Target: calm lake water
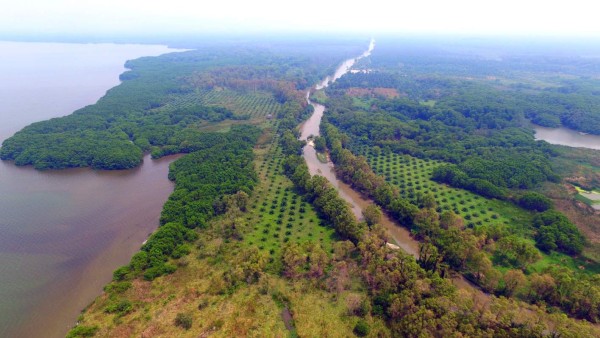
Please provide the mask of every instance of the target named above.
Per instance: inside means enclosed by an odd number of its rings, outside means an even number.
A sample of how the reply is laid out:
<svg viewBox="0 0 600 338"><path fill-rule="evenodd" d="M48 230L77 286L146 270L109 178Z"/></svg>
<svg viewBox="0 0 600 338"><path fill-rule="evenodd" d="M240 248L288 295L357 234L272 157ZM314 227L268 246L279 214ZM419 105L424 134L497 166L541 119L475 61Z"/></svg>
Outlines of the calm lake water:
<svg viewBox="0 0 600 338"><path fill-rule="evenodd" d="M531 125L535 131L535 136L536 140L543 140L549 142L547 143L562 145L573 147L580 147L600 150L600 135L584 134L571 129L562 127L558 128L549 128L536 125Z"/></svg>
<svg viewBox="0 0 600 338"><path fill-rule="evenodd" d="M11 162L0 161L0 337L61 337L73 326L80 311L98 295L116 267L125 264L151 232L156 229L161 208L174 186L167 178L168 166L174 157L153 161L146 157L142 166L133 170L105 172L82 169L40 172L28 167L16 167ZM30 43L0 42L0 142L31 122L69 114L74 110L93 103L118 83L118 75L125 70L123 65L126 60L174 51L164 46L134 45Z"/></svg>

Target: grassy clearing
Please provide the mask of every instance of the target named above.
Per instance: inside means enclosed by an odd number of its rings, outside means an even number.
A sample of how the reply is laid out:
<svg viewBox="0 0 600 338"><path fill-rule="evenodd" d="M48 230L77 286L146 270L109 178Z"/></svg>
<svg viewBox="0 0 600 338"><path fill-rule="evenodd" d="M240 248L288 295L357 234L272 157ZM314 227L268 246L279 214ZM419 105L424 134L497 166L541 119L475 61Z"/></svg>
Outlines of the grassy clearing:
<svg viewBox="0 0 600 338"><path fill-rule="evenodd" d="M219 287L233 252L220 253L221 249L233 249L227 244L214 239L209 250L195 248L190 255L180 262L186 265L178 269L174 274L158 278L152 282L134 280L128 290L112 296L106 293L96 299L79 318L80 325L88 327L100 327L94 337L128 337L132 336L151 337L292 337L296 335L302 337L353 337L352 330L359 318L350 314L347 305L353 299L366 296L361 292L347 291L337 294L318 288L306 280L290 281L275 275L267 274L256 284L245 285L229 293ZM127 300L133 306L126 314L108 314L105 310L110 304ZM287 330L281 315L284 306L288 307L292 316L295 329L293 333ZM380 319L370 318L373 333L387 333L384 323ZM191 327L186 329L176 324L177 314L185 314L191 318Z"/></svg>
<svg viewBox="0 0 600 338"><path fill-rule="evenodd" d="M420 100L420 104L423 105L433 108L435 105L437 101L435 100L433 100L429 99L431 100L421 101Z"/></svg>
<svg viewBox="0 0 600 338"><path fill-rule="evenodd" d="M542 259L528 266L527 270L531 272L541 272L548 267L554 265L564 266L574 271L579 271L584 273L595 274L600 273L600 264L587 260L582 257L572 257L556 252L552 252L548 254L542 252Z"/></svg>
<svg viewBox="0 0 600 338"><path fill-rule="evenodd" d="M578 200L596 209L600 210L600 193L596 190L590 190L592 191L585 190L577 186L574 186L578 193L575 197Z"/></svg>
<svg viewBox="0 0 600 338"><path fill-rule="evenodd" d="M372 99L369 99L354 97L355 96L351 97L352 101L353 107L364 110L369 110L372 105Z"/></svg>
<svg viewBox="0 0 600 338"><path fill-rule="evenodd" d="M589 191L577 186L574 186L576 190L580 193L590 195L597 195L592 198L592 199L596 200L600 200L600 191L596 190L593 190Z"/></svg>
<svg viewBox="0 0 600 338"><path fill-rule="evenodd" d="M575 199L588 205L591 206L595 203L594 201L588 198L580 193L579 192L576 196L575 194Z"/></svg>
<svg viewBox="0 0 600 338"><path fill-rule="evenodd" d="M299 337L354 337L353 329L360 318L349 313L349 305L359 299L363 299L366 295L364 290L346 291L335 293L317 289L309 283L300 281L290 283L280 279L271 279L272 295L281 295L287 301L293 316L295 328L294 334ZM369 337L389 337L390 334L384 323L380 318L372 317L368 315L366 319L369 323L371 330ZM276 334L269 334L268 337L276 337ZM295 337L292 333L288 337Z"/></svg>
<svg viewBox="0 0 600 338"><path fill-rule="evenodd" d="M323 153L319 152L317 152L316 155L318 160L322 163L326 163L328 162L327 155Z"/></svg>
<svg viewBox="0 0 600 338"><path fill-rule="evenodd" d="M248 216L248 222L254 225L250 232L245 235L244 242L248 245L258 246L260 250L268 252L272 259L277 257L283 244L290 241L294 241L300 243L309 241L318 242L326 252L331 251L332 242L335 238L334 230L321 221L311 205L294 191L292 182L283 174L281 150L276 139L271 139L270 143L259 149L255 149L256 159L255 165L260 179L260 184L256 189L251 202L251 211Z"/></svg>
<svg viewBox="0 0 600 338"><path fill-rule="evenodd" d="M278 307L269 294L260 291L258 285L251 285L243 289L238 289L231 293L224 293L219 284L226 267L221 261L222 255L219 251L228 245L209 236L203 236L200 241L205 245L195 247L190 255L179 260L180 267L174 274L158 278L151 282L135 279L127 290L119 293L105 293L94 301L79 318L80 325L100 327L96 337L126 337L131 336L154 337L196 337L200 335L237 336L242 333L251 336L263 336L272 334L286 336L286 331L282 321L278 317L270 314L278 313ZM107 314L106 309L111 303L127 301L131 304L131 310L123 314ZM191 317L191 328L187 330L175 325L175 318L180 312Z"/></svg>
<svg viewBox="0 0 600 338"><path fill-rule="evenodd" d="M311 100L314 102L316 102L324 105L327 104L328 97L327 96L324 91L325 90L318 90L311 94Z"/></svg>
<svg viewBox="0 0 600 338"><path fill-rule="evenodd" d="M480 82L485 83L494 83L499 86L510 87L521 85L525 85L529 87L528 91L535 92L550 88L556 88L560 87L560 79L553 74L533 73L520 71L513 74L511 78L505 77L490 77L483 79L479 79Z"/></svg>

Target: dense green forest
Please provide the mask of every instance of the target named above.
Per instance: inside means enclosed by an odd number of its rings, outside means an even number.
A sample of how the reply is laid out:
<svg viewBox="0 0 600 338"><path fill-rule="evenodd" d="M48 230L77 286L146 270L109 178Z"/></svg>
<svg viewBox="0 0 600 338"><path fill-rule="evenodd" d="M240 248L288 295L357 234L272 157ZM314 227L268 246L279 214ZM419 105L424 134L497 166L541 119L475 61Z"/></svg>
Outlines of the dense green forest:
<svg viewBox="0 0 600 338"><path fill-rule="evenodd" d="M115 280L131 279L136 274L143 273L144 279L151 280L166 273L172 273L177 267L166 262L169 257L179 258L189 252L189 245L185 242L192 242L197 239L197 234L192 229L206 227L206 223L217 214L222 213L234 206L242 208L257 179L252 166L253 155L251 150L260 133L260 129L249 126L237 126L227 133L212 135L204 149L196 151L172 163L170 167L169 178L176 182L175 190L164 205L160 220L161 226L148 240L139 253L133 257L130 264L115 271ZM224 206L216 207L216 201L222 201ZM229 195L234 197L227 199L223 198Z"/></svg>
<svg viewBox="0 0 600 338"><path fill-rule="evenodd" d="M552 305L561 307L570 314L596 322L599 318L594 308L600 299L593 295L598 291L595 285L597 267L589 273L580 273L575 265L570 270L561 263L548 263L548 258L541 255L556 250L569 254L581 253L585 239L576 227L562 213L550 209L545 197L535 193L525 193L518 201L535 210L539 207L543 211L524 222L512 217L512 224L492 222L488 218L481 224L466 223L474 213L461 217L459 209L441 208L437 203L443 199L433 193L437 188L427 192L404 192L414 188L396 186L372 171L364 157L356 156L342 146L344 137L333 125L325 124L323 129L338 175L358 190L372 198L402 224L410 228L414 236L430 247L421 250L419 261L423 267L429 270L445 274L448 268L462 273L485 290L500 296L520 298L535 303L542 301ZM535 283L545 277L545 283L558 284L567 296L559 296L556 289L545 295L540 289L549 285ZM578 274L578 280L563 281L565 275ZM544 260L548 266L539 270L532 268ZM515 206L504 210L514 215L519 212ZM578 308L585 300L589 302L584 309ZM530 243L534 236L538 250ZM514 285L517 274L519 282ZM565 257L558 260L565 262Z"/></svg>
<svg viewBox="0 0 600 338"><path fill-rule="evenodd" d="M365 41L303 43L280 41L273 43L216 43L197 50L129 61L121 83L99 101L68 116L30 125L2 144L0 157L41 169L89 166L104 170L138 166L144 152L156 158L171 154L185 154L170 165L169 177L176 185L161 213L160 226L126 265L117 269L103 293L82 314L68 336L367 336L371 337L506 336L598 336L599 307L598 264L582 256L590 244L568 215L561 212L542 187L559 185L571 167L556 170L557 160L590 162L588 154L567 158L561 149L535 140L527 120L546 125L589 126L596 124L594 80L581 78L581 71L596 71L593 66L549 59L537 66L528 57L493 60L398 46L393 43L380 43L371 57L358 61L357 68L366 71L346 75L317 97L328 106L314 147L335 161L337 176L377 204L363 210L364 219L357 219L347 203L323 176L311 176L304 160L297 126L314 111L306 102L306 91L348 56L361 54ZM381 223L382 211L407 228L420 243L417 258L399 250ZM547 75L553 71L573 74L569 79Z"/></svg>
<svg viewBox="0 0 600 338"><path fill-rule="evenodd" d="M110 90L95 104L83 108L68 116L32 124L3 142L0 152L0 159L14 160L17 165L32 165L38 169L77 167L87 166L102 169L121 169L135 167L141 162L143 152L152 151L155 156L190 151L199 144L197 126L203 122L216 122L226 120L247 120L251 117L246 114L235 114L223 104L207 104L199 103L182 105L180 99L203 95L206 90L228 88L240 91L266 91L281 103L302 91L322 77L344 56L358 53L359 49L351 43L337 45L340 50L334 51L331 46L315 44L315 52L307 45L295 46L226 45L129 61L125 64L130 70L121 75L122 84Z"/></svg>
<svg viewBox="0 0 600 338"><path fill-rule="evenodd" d="M577 261L587 243L583 234L565 215L557 211L549 198L532 190L547 183L556 185L562 178L554 169L554 164L561 155L557 148L544 142L536 142L525 120L532 117L522 108L538 99L532 89L526 93L474 78L500 71L505 65L486 66L489 61L452 55L417 55L416 51L400 52L390 45L380 44L370 59L359 66L369 70L345 76L325 91L324 101L328 108L321 128L339 177L375 201L402 224L410 228L415 237L433 246L423 251L428 255L419 259L423 267L441 272L448 268L459 271L488 292L536 303L542 302L559 307L571 315L597 322L595 309L597 301L595 282L598 270L594 263L586 273L581 263L569 264L569 254ZM576 101L578 95L593 101L593 95L583 90L559 91ZM516 275L522 276L525 293L514 293L512 286ZM513 72L535 69L515 66L514 61L505 66ZM577 279L564 281L567 274L577 275ZM590 306L582 310L577 307L588 301ZM547 294L539 289L552 284ZM561 110L555 106L549 108L553 114ZM557 289L565 290L565 295L557 295ZM487 202L474 203L483 197ZM553 71L549 65L543 72ZM546 96L542 101L554 102ZM592 118L598 113L590 109ZM379 175L369 166L374 165Z"/></svg>
<svg viewBox="0 0 600 338"><path fill-rule="evenodd" d="M494 185L497 189L489 189L488 193L494 197L502 197L505 193L502 188L530 188L546 180L555 181L559 179L553 172L548 158L553 154L552 148L546 143L534 141L532 132L515 124L510 116L503 116L501 112L486 112L479 110L467 114L453 109L438 107L431 108L407 98L393 99L370 98L364 105L369 109L353 109L357 99L345 95L344 87L336 84L330 91L330 99L328 103L331 113L326 118L347 133L353 143L357 145L363 143L418 157L436 159L457 164L453 169L473 179L479 179ZM486 121L487 126L480 126L479 119ZM468 185L475 189L475 185L464 182L464 186ZM483 185L480 190L488 188ZM496 127L489 127L493 123Z"/></svg>
<svg viewBox="0 0 600 338"><path fill-rule="evenodd" d="M507 124L506 120L521 122L525 118L543 126L552 127L564 126L587 133L600 134L600 98L598 94L600 65L584 55L553 52L552 45L546 49L530 46L517 48L490 46L457 42L453 44L443 41L419 41L408 39L385 39L378 43L377 51L367 62L364 68L373 68L374 72L349 74L335 84L340 87L394 88L403 96L416 100L432 100L440 110L453 110L475 119L475 128L496 128Z"/></svg>
<svg viewBox="0 0 600 338"><path fill-rule="evenodd" d="M439 48L410 40L388 41L384 40L370 58L362 61L359 67L364 70L344 76L328 90L331 99L327 103L335 113L329 119L347 132L355 144L366 143L417 157L441 160L455 164L453 171L465 173L472 181L456 180L457 184L499 197L505 194L504 188L531 188L545 181L557 182L559 178L551 165L559 149L542 142L535 142L529 120L542 125L555 127L562 125L588 133L600 133L600 115L597 100L597 64L579 56L543 54L522 54L518 51L480 47L474 51L442 44ZM482 182L474 179L487 181L500 189L493 189Z"/></svg>

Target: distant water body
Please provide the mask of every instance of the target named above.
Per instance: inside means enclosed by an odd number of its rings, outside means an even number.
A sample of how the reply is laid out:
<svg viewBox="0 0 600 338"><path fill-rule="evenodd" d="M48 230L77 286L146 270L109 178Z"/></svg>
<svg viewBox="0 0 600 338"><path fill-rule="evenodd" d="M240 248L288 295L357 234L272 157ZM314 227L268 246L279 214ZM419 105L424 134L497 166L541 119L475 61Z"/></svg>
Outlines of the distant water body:
<svg viewBox="0 0 600 338"><path fill-rule="evenodd" d="M543 140L549 143L574 147L579 147L600 150L600 135L585 134L574 130L562 127L558 128L549 128L536 125L532 126L535 131L535 140Z"/></svg>
<svg viewBox="0 0 600 338"><path fill-rule="evenodd" d="M132 170L104 172L82 169L40 172L28 167L16 167L10 162L0 161L0 337L62 337L75 322L78 313L98 295L116 267L125 264L151 232L156 229L161 208L174 186L167 178L168 166L174 157L153 161L146 157L142 166ZM124 61L144 56L153 56L175 51L164 46L148 45L32 43L0 42L0 142L30 123L69 114L79 108L96 102L109 89L119 84L118 76L124 71Z"/></svg>

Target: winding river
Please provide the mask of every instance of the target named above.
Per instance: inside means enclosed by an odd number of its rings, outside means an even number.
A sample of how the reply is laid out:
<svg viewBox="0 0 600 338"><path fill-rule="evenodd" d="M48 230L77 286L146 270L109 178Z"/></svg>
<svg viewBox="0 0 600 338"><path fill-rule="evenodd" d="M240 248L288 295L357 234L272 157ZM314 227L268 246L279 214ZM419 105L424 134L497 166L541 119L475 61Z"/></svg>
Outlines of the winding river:
<svg viewBox="0 0 600 338"><path fill-rule="evenodd" d="M325 177L338 191L341 197L350 204L353 212L358 219L362 219L362 211L368 206L374 203L373 201L365 198L359 193L354 190L351 186L337 179L334 169L334 165L329 159L327 163L321 162L316 155L316 151L312 144L307 144L303 149L303 156L312 175L320 175ZM411 237L409 231L405 228L400 226L387 215L383 214L381 223L388 231L395 243L406 252L416 257L418 254L418 242ZM309 119L300 126L301 140L306 140L311 136L319 136L320 132L319 128L326 106L310 101L310 91L307 95L307 100L314 108L314 112ZM356 58L349 59L345 61L338 67L333 75L327 77L315 87L318 90L326 87L348 72L357 60L369 56L374 48L375 44L373 40L371 40L368 50Z"/></svg>
<svg viewBox="0 0 600 338"><path fill-rule="evenodd" d="M324 177L338 190L340 197L350 204L353 212L359 220L363 218L362 211L370 205L375 203L371 200L366 198L356 191L349 185L336 178L334 164L328 159L327 163L323 163L317 158L313 143L308 143L303 149L303 155L311 175L319 175ZM379 223L385 227L394 243L389 243L396 245L405 252L415 257L419 256L419 242L412 237L407 229L384 213ZM300 125L301 140L306 140L311 136L320 136L320 125L326 106L310 101L310 90L306 97L309 104L313 105L314 112L309 119ZM326 87L349 71L359 58L368 57L376 44L371 40L368 50L356 58L346 60L337 68L333 76L328 76L314 88L318 90ZM457 288L468 291L480 304L488 304L491 297L461 275L457 274L451 278L452 282Z"/></svg>

